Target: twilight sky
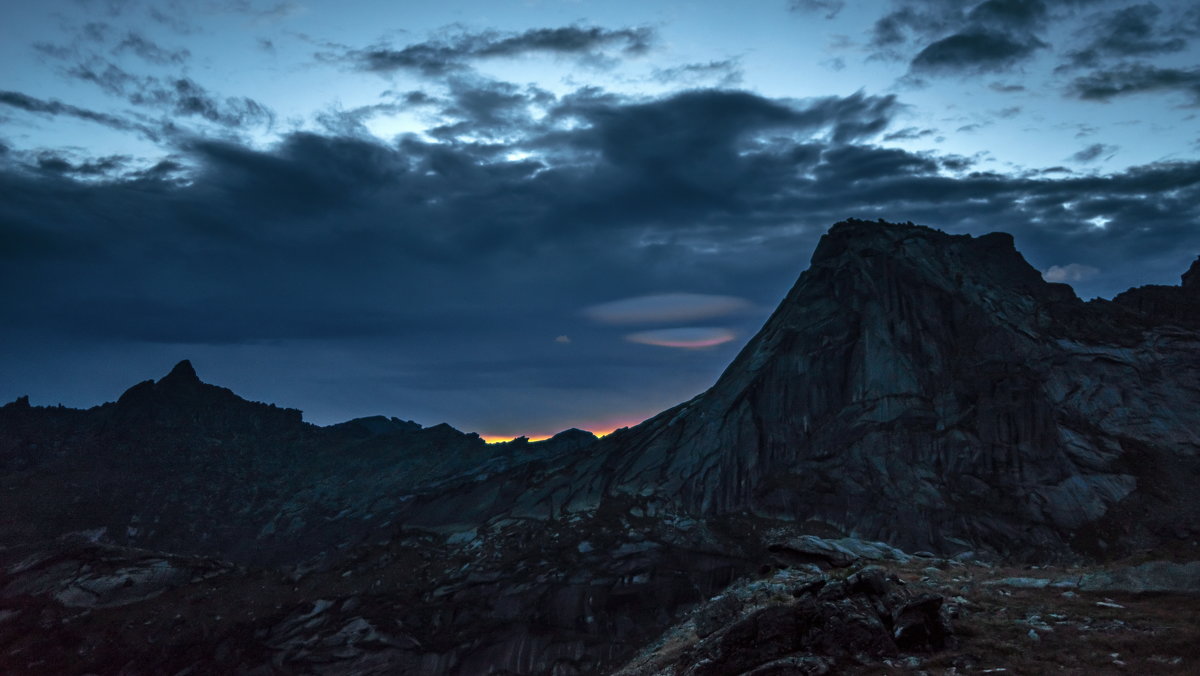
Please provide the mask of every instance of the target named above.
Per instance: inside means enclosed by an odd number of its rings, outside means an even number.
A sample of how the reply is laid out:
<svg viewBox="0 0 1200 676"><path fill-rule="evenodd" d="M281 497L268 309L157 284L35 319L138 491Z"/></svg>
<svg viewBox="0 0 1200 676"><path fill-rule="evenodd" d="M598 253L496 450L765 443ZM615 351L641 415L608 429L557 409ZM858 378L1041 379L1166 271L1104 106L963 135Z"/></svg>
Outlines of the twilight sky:
<svg viewBox="0 0 1200 676"><path fill-rule="evenodd" d="M373 413L453 426L490 437L543 436L573 426L601 432L645 418L706 389L786 293L828 225L847 217L912 221L956 233L1012 232L1029 262L1088 299L1147 283L1174 284L1200 250L1200 8L1192 2L1089 0L749 0L745 2L566 0L397 2L332 0L49 0L0 4L0 385L0 402L28 393L35 404L95 405L189 357L203 378L250 398L300 408L319 425Z"/></svg>

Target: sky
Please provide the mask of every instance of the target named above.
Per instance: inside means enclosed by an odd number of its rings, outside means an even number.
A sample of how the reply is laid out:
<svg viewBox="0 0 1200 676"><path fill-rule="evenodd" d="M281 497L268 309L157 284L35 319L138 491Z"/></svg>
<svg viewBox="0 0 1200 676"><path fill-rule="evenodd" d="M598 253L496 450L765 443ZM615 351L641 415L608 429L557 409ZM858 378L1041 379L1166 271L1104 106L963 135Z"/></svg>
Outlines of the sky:
<svg viewBox="0 0 1200 676"><path fill-rule="evenodd" d="M573 426L601 433L637 422L705 390L783 298L829 225L849 217L911 221L955 233L1011 232L1029 263L1087 299L1145 284L1174 284L1200 249L1200 8L1190 1L1042 0L750 0L739 2L584 0L442 0L436 3L338 0L49 0L0 3L0 399L29 395L35 405L95 406L189 358L202 378L252 399L298 408L317 425L380 414L478 432L487 438L542 437Z"/></svg>

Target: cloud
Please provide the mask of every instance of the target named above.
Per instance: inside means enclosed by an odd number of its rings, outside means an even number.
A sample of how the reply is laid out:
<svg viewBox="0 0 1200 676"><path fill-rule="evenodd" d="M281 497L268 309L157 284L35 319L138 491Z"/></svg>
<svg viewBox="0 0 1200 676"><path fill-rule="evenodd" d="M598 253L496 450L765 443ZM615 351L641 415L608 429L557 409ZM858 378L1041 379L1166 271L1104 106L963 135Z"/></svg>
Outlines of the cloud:
<svg viewBox="0 0 1200 676"><path fill-rule="evenodd" d="M292 132L276 147L258 151L228 140L180 139L179 156L128 180L94 187L8 175L6 193L21 196L2 207L14 243L0 249L19 256L32 276L45 281L45 304L22 306L24 314L49 312L48 324L139 340L210 343L383 334L409 324L409 311L379 302L379 293L360 295L358 288L402 289L440 279L413 312L423 313L454 297L473 297L488 322L513 320L486 307L508 307L508 297L562 296L566 307L577 307L580 297L637 295L645 288L684 286L716 296L720 268L696 259L684 269L662 268L654 260L717 247L752 278L763 272L736 253L758 250L759 229L783 217L792 222L797 173L814 171L828 143L822 173L841 163L834 148L881 131L897 107L893 97L854 96L780 102L744 92L696 91L654 99L624 99L587 90L548 102L543 93L498 82L455 94L448 103L472 126L503 126L512 139L485 145L452 136L433 144L409 137L394 145L352 136ZM490 267L529 256L536 251L538 281L556 269L563 278L580 278L574 259L582 255L608 271L585 289L564 285L553 293L503 284L474 289L470 280L487 279ZM35 250L71 250L97 282L81 294L64 275L42 279ZM0 102L67 114L72 109L8 93ZM520 114L521 105L550 107L543 120ZM500 92L503 106L468 104ZM113 247L132 237L142 242L136 252ZM535 154L529 160L507 160L517 148ZM184 298L206 298L198 312ZM122 223L122 235L97 224ZM179 166L195 167L181 183ZM262 293L246 297L243 289L255 287ZM625 246L605 245L614 236Z"/></svg>
<svg viewBox="0 0 1200 676"><path fill-rule="evenodd" d="M1080 163L1091 163L1107 155L1106 159L1110 158L1119 148L1116 146L1100 143L1095 143L1073 154L1070 159Z"/></svg>
<svg viewBox="0 0 1200 676"><path fill-rule="evenodd" d="M627 298L591 306L584 310L582 314L595 321L611 324L661 323L682 322L719 317L744 311L751 306L745 299L731 296L682 293L673 293Z"/></svg>
<svg viewBox="0 0 1200 676"><path fill-rule="evenodd" d="M557 97L530 87L462 77L424 106L454 112L455 134L403 136L390 142L343 132L285 132L277 144L261 148L233 139L172 137L172 154L145 170L131 163L102 175L86 175L106 159L11 149L0 164L0 285L24 291L0 296L0 371L62 369L50 354L129 366L126 381L146 377L145 355L180 358L204 354L231 366L230 386L246 371L286 389L248 391L256 397L323 409L317 419L330 420L345 406L499 432L512 405L528 403L540 420L566 421L603 408L632 418L660 410L708 386L739 347L736 338L707 350L652 350L622 338L651 325L605 324L581 315L578 309L602 300L636 298L662 288L743 299L751 306L716 318L679 320L743 336L752 334L807 264L816 241L830 224L848 217L920 222L958 233L1012 232L1028 261L1042 271L1067 261L1105 271L1075 283L1081 295L1111 295L1133 284L1174 283L1200 245L1200 162L1153 163L1113 173L1001 173L978 170L969 158L876 145L904 107L895 97L852 96L789 101L738 91L700 90L655 97L624 96L588 87ZM6 92L0 100L8 109L72 115L65 105ZM656 342L699 342L706 337L653 334ZM572 338L568 349L546 349L560 334Z"/></svg>
<svg viewBox="0 0 1200 676"><path fill-rule="evenodd" d="M1042 273L1043 279L1049 282L1066 283L1083 281L1091 278L1099 274L1100 270L1091 266L1073 263L1061 266L1055 265L1050 267Z"/></svg>
<svg viewBox="0 0 1200 676"><path fill-rule="evenodd" d="M553 341L560 344L569 344L572 342L569 336L565 335L558 335Z"/></svg>
<svg viewBox="0 0 1200 676"><path fill-rule="evenodd" d="M36 154L36 161L38 168L44 171L61 174L72 174L80 176L91 177L101 176L110 177L126 167L131 159L128 155L113 155L92 159L77 163L59 153L44 151Z"/></svg>
<svg viewBox="0 0 1200 676"><path fill-rule="evenodd" d="M883 137L883 141L912 140L935 135L938 131L929 128L921 129L914 127L907 127L900 130L888 134Z"/></svg>
<svg viewBox="0 0 1200 676"><path fill-rule="evenodd" d="M305 7L300 3L289 0L271 3L261 7L250 0L224 0L224 4L216 5L220 9L228 12L241 14L251 17L256 22L271 23L280 21L303 12Z"/></svg>
<svg viewBox="0 0 1200 676"><path fill-rule="evenodd" d="M535 54L570 57L600 64L613 49L626 56L638 56L648 52L656 37L654 30L647 27L612 29L582 25L531 29L521 32L461 32L395 49L385 45L368 48L319 53L317 57L325 61L346 63L357 70L385 74L406 70L429 76L439 76L466 70L472 62L493 58L509 58Z"/></svg>
<svg viewBox="0 0 1200 676"><path fill-rule="evenodd" d="M1183 69L1159 67L1140 63L1122 65L1112 69L1095 71L1087 75L1075 78L1068 87L1068 93L1080 99L1105 102L1113 98L1145 93L1162 92L1181 92L1190 98L1192 105L1200 105L1200 68Z"/></svg>
<svg viewBox="0 0 1200 676"><path fill-rule="evenodd" d="M1048 10L1045 0L986 0L971 9L968 15L968 21L989 25L1000 25L1015 29L1025 29L1036 28L1047 18Z"/></svg>
<svg viewBox="0 0 1200 676"><path fill-rule="evenodd" d="M893 55L887 50L908 43L910 35L921 36L935 35L944 30L952 18L944 13L937 11L936 5L923 5L916 3L901 3L900 7L876 20L872 27L871 45L879 50L876 54Z"/></svg>
<svg viewBox="0 0 1200 676"><path fill-rule="evenodd" d="M66 116L93 122L114 129L124 131L136 131L151 139L157 140L160 136L158 132L147 126L113 115L99 112L52 100L39 99L19 92L9 91L0 91L0 104L33 113L51 116Z"/></svg>
<svg viewBox="0 0 1200 676"><path fill-rule="evenodd" d="M727 329L711 327L685 327L647 331L628 334L625 338L628 342L664 347L688 349L698 349L711 348L734 340L737 336Z"/></svg>
<svg viewBox="0 0 1200 676"><path fill-rule="evenodd" d="M664 68L653 68L652 79L664 84L688 84L693 85L701 82L710 81L721 87L730 87L741 82L743 77L739 59L714 60L704 63L694 63Z"/></svg>
<svg viewBox="0 0 1200 676"><path fill-rule="evenodd" d="M1044 0L986 0L965 12L963 3L952 0L898 0L894 9L876 21L872 29L871 47L875 50L872 58L894 60L908 59L911 74L923 76L1004 71L1031 58L1039 50L1048 46L1041 38L1050 16Z"/></svg>
<svg viewBox="0 0 1200 676"><path fill-rule="evenodd" d="M453 77L448 82L449 96L440 102L442 116L451 120L429 130L431 134L439 138L452 138L463 135L473 138L496 138L522 132L535 125L531 109L533 105L547 106L553 103L553 95L532 85L522 86L475 77ZM412 105L422 105L431 102L419 97L414 100L411 93L404 98L406 102L413 101Z"/></svg>
<svg viewBox="0 0 1200 676"><path fill-rule="evenodd" d="M266 106L248 97L219 97L187 77L162 78L131 73L113 63L101 60L77 64L66 70L66 75L79 80L93 83L108 94L121 97L134 105L160 109L180 117L198 117L218 125L235 128L274 125L274 113Z"/></svg>
<svg viewBox="0 0 1200 676"><path fill-rule="evenodd" d="M982 72L1003 70L1032 56L1035 51L1048 45L1032 37L1017 37L1001 32L984 29L972 29L939 40L925 47L912 59L911 66L913 72L921 74L956 72Z"/></svg>
<svg viewBox="0 0 1200 676"><path fill-rule="evenodd" d="M186 49L171 50L157 44L138 33L130 31L124 39L113 48L112 53L119 54L126 52L132 52L147 62L159 65L180 65L187 61L191 55L190 51Z"/></svg>
<svg viewBox="0 0 1200 676"><path fill-rule="evenodd" d="M789 6L792 11L812 13L822 13L827 20L833 19L844 9L845 4L844 0L791 0Z"/></svg>
<svg viewBox="0 0 1200 676"><path fill-rule="evenodd" d="M1083 32L1091 38L1084 47L1067 53L1069 60L1065 67L1081 67L1096 66L1102 59L1114 57L1141 57L1173 53L1183 51L1187 46L1187 40L1177 35L1167 37L1168 31L1156 25L1163 10L1152 2L1125 7L1106 14L1096 15Z"/></svg>

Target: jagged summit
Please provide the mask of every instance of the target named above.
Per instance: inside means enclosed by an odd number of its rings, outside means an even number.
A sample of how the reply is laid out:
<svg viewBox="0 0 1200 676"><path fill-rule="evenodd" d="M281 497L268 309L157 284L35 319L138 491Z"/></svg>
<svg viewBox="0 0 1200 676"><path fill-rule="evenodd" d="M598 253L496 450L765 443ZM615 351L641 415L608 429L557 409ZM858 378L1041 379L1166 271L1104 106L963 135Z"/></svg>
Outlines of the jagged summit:
<svg viewBox="0 0 1200 676"><path fill-rule="evenodd" d="M1023 259L1009 234L951 235L923 226L848 221L835 225L820 241L806 270L781 305L710 390L629 430L611 435L564 473L571 487L552 482L542 496L547 513L591 508L621 495L651 496L673 509L700 515L743 513L817 523L843 533L887 541L907 549L949 552L983 548L1005 553L1090 552L1159 538L1173 531L1182 513L1200 517L1200 502L1181 477L1200 469L1200 411L1192 403L1200 382L1200 336L1102 304L1083 303L1067 285L1048 283Z"/></svg>
<svg viewBox="0 0 1200 676"><path fill-rule="evenodd" d="M161 385L178 384L200 384L201 382L190 360L184 359L176 364L168 374L158 382Z"/></svg>

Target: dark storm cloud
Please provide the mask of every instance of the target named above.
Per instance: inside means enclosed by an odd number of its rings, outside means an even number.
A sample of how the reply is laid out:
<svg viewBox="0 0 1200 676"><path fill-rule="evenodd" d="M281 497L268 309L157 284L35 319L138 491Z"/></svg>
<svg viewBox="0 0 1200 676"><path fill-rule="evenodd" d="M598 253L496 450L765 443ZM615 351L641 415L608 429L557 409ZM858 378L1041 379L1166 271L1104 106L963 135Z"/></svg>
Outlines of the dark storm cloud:
<svg viewBox="0 0 1200 676"><path fill-rule="evenodd" d="M1105 101L1118 97L1151 92L1180 92L1191 98L1191 105L1200 105L1200 68L1183 69L1159 67L1140 63L1122 65L1111 69L1102 69L1074 79L1067 88L1069 94L1084 100Z"/></svg>
<svg viewBox="0 0 1200 676"><path fill-rule="evenodd" d="M147 126L124 118L79 107L54 100L42 100L19 92L9 91L0 91L0 104L28 112L42 115L71 117L96 123L114 129L124 131L136 131L149 138L157 140L160 136L159 132Z"/></svg>
<svg viewBox="0 0 1200 676"><path fill-rule="evenodd" d="M99 59L91 59L68 68L65 73L70 77L94 84L108 94L121 97L134 105L159 109L181 117L198 117L218 125L230 127L272 126L275 114L264 105L248 97L229 97L221 98L187 77L162 77L134 74L113 63Z"/></svg>
<svg viewBox="0 0 1200 676"><path fill-rule="evenodd" d="M688 241L672 241L669 232L694 219L725 231L779 197L799 168L811 168L819 159L821 146L796 139L827 138L820 143L848 143L884 127L897 106L893 98L858 95L796 103L775 101L739 92L699 91L657 100L633 102L589 91L555 102L537 91L497 83L458 94L451 103L472 126L525 136L517 141L488 147L464 140L429 144L411 137L394 146L358 138L295 133L271 151L253 150L231 142L192 140L181 152L196 169L185 185L143 173L136 182L89 186L61 178L6 177L11 193L22 197L4 205L4 222L14 224L17 242L42 242L34 249L76 258L93 292L77 296L68 277L46 284L46 294L60 294L50 319L81 330L154 340L215 342L338 335L379 335L410 322L403 307L392 307L382 298L432 294L444 303L477 281L536 251L546 271L574 269L572 259L610 237L652 238L663 227L663 240L631 248L606 246L588 259L622 272L623 282L603 281L604 295L637 295L656 288L713 284L703 266L684 271L645 267L645 261L689 250ZM478 289L479 321L511 320L513 303L492 297L506 289ZM547 121L536 124L515 112L521 103L551 106ZM606 300L594 290L570 297L570 307ZM520 147L535 153L526 161L504 161L505 150ZM15 245L4 249L37 269L37 257ZM147 258L115 246L135 236ZM433 302L421 304L411 311L428 316ZM21 309L38 313L53 306L36 304ZM107 299L79 300L108 289ZM423 316L425 326L447 320ZM420 281L430 273L442 284Z"/></svg>
<svg viewBox="0 0 1200 676"><path fill-rule="evenodd" d="M654 31L647 27L612 29L590 26L575 25L565 27L532 29L517 33L505 33L494 31L464 32L406 46L397 50L385 45L366 49L319 53L318 58L327 61L345 62L359 70L386 74L401 70L409 70L429 76L436 76L466 69L472 61L491 58L543 54L572 57L594 62L601 62L610 50L615 49L629 57L647 53L656 38Z"/></svg>
<svg viewBox="0 0 1200 676"><path fill-rule="evenodd" d="M901 108L894 98L859 95L799 101L770 99L747 92L703 90L636 100L588 88L560 98L509 83L463 81L436 105L453 109L464 127L435 141L409 135L391 143L353 135L293 133L268 150L228 141L192 140L151 169L113 168L106 180L82 180L87 160L58 155L4 161L0 189L0 285L26 291L0 296L0 313L10 325L98 343L129 341L186 346L298 341L316 345L371 343L395 362L370 366L401 387L458 396L490 396L532 383L557 391L623 379L641 389L672 372L669 398L677 396L680 371L690 373L698 392L715 374L687 368L690 352L662 350L623 340L636 327L595 324L578 310L623 298L684 293L745 298L756 307L770 308L804 268L815 241L830 224L847 217L911 220L958 232L1011 231L1025 256L1042 271L1086 265L1098 272L1078 282L1089 294L1118 292L1132 280L1173 281L1200 245L1200 163L1159 163L1108 175L1006 175L979 170L972 159L875 146ZM728 315L728 330L743 337L757 329L762 315ZM494 359L495 372L472 372Z"/></svg>
<svg viewBox="0 0 1200 676"><path fill-rule="evenodd" d="M1179 52L1187 48L1187 40L1171 32L1177 32L1179 27L1173 29L1158 25L1163 11L1157 4L1145 3L1122 8L1112 12L1096 16L1085 29L1085 34L1090 38L1085 47L1068 53L1069 63L1063 68L1096 66L1103 59L1113 57L1144 57Z"/></svg>

